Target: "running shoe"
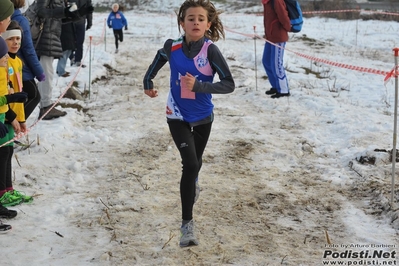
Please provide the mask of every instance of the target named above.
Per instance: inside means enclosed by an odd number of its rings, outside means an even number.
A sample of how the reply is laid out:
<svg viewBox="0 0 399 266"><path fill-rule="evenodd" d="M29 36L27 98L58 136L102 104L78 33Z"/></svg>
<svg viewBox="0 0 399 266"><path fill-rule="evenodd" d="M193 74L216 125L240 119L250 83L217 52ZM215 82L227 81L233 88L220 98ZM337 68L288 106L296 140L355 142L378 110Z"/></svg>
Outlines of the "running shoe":
<svg viewBox="0 0 399 266"><path fill-rule="evenodd" d="M186 224L181 226L180 230L181 234L180 243L180 247L186 247L196 245L200 244L199 243L194 234L194 222L192 219L190 222Z"/></svg>
<svg viewBox="0 0 399 266"><path fill-rule="evenodd" d="M6 218L8 219L13 218L17 216L17 211L13 210L10 210L5 207L1 205L0 206L0 218Z"/></svg>
<svg viewBox="0 0 399 266"><path fill-rule="evenodd" d="M3 224L0 220L0 233L5 233L9 232L12 228L12 227L11 225Z"/></svg>

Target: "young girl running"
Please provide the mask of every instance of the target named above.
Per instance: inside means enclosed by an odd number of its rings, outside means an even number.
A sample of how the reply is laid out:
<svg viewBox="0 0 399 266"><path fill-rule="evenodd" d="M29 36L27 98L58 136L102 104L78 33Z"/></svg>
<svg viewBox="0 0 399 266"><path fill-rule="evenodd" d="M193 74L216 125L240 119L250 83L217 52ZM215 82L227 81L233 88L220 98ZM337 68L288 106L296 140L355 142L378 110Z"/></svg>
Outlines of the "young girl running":
<svg viewBox="0 0 399 266"><path fill-rule="evenodd" d="M219 18L220 13L209 0L186 0L182 5L178 13L178 28L184 30L183 36L176 40L168 39L164 44L163 48L158 51L143 80L145 94L152 98L158 96L158 90L154 88L152 80L168 61L171 69L171 83L166 109L167 122L173 139L181 157L182 163L182 172L180 184L180 190L182 209L182 218L180 246L185 247L193 245L199 245L194 233L193 206L199 194L198 175L202 165L202 156L210 134L214 117L213 112L212 93L225 94L233 92L235 88L234 81L228 66L222 54L214 42L225 36L223 26ZM213 79L217 72L220 82L213 83Z"/></svg>
<svg viewBox="0 0 399 266"><path fill-rule="evenodd" d="M108 27L113 29L113 32L115 40L115 46L116 48L115 53L118 53L119 42L123 42L123 28L128 31L128 24L126 19L124 15L119 9L119 4L115 3L112 6L112 10L109 15L107 21L107 23Z"/></svg>

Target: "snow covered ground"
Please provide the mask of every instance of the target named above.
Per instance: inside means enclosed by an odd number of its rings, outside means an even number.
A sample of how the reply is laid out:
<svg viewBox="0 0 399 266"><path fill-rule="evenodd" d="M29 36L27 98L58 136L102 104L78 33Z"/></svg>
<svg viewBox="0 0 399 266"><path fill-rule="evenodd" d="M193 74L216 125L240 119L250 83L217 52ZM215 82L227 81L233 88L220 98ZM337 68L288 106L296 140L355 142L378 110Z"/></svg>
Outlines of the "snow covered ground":
<svg viewBox="0 0 399 266"><path fill-rule="evenodd" d="M320 265L340 261L356 265L375 262L397 264L399 221L398 217L399 181L396 177L394 206L390 206L392 165L389 159L393 142L395 86L392 79L384 86L384 75L361 71L360 67L389 72L394 66L393 48L398 46L398 23L375 21L341 21L316 17L306 19L302 33L291 35L284 58L292 96L288 98L272 99L263 93L270 88L261 63L264 40L252 38L252 34L263 35L262 17L243 13L226 13L221 16L226 29L226 39L216 43L226 57L235 78L236 90L230 95L214 95L215 120L200 176L201 194L194 211L200 246L182 249L178 246L180 219L179 183L181 166L179 156L169 134L164 113L169 81L168 65L154 79L160 95L152 100L142 92L142 78L153 57L166 39L179 37L173 11L181 1L171 1L161 14L139 10L125 12L130 25L119 53L115 54L112 34L107 28L105 43L102 34L107 13L95 13L93 28L87 32L86 45L92 40L91 50L86 46L85 69L67 68L74 76L54 80L54 100L58 98L73 81L76 89L89 95L84 101L62 98L60 102L68 116L51 121L36 121L38 108L27 123L32 127L27 137L20 138L23 143L32 143L29 148L16 147L14 161L14 187L34 197L33 204L16 206L19 215L14 219L2 221L13 226L12 231L1 236L3 263L11 265ZM339 258L340 254L348 254L351 249L352 258ZM374 258L385 251L390 257ZM337 63L334 65L322 63L323 59ZM348 69L344 64L357 67Z"/></svg>

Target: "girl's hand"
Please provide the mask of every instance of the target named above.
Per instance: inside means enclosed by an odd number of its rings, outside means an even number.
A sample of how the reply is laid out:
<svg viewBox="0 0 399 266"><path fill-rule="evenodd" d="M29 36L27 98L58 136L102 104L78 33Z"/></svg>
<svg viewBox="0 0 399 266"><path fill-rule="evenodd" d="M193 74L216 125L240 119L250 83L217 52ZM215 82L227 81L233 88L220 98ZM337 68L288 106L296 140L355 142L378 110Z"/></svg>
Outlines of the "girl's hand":
<svg viewBox="0 0 399 266"><path fill-rule="evenodd" d="M194 76L189 73L186 73L186 76L182 76L181 75L180 80L182 84L181 86L184 88L188 89L188 90L192 91L195 83L196 79Z"/></svg>
<svg viewBox="0 0 399 266"><path fill-rule="evenodd" d="M20 123L16 120L18 119L14 119L11 123L12 126L14 130L15 134L19 134L21 132L21 128Z"/></svg>
<svg viewBox="0 0 399 266"><path fill-rule="evenodd" d="M150 89L148 90L144 90L145 94L152 98L153 98L158 96L158 91L154 89Z"/></svg>
<svg viewBox="0 0 399 266"><path fill-rule="evenodd" d="M21 131L22 133L26 133L27 131L26 123L20 123Z"/></svg>

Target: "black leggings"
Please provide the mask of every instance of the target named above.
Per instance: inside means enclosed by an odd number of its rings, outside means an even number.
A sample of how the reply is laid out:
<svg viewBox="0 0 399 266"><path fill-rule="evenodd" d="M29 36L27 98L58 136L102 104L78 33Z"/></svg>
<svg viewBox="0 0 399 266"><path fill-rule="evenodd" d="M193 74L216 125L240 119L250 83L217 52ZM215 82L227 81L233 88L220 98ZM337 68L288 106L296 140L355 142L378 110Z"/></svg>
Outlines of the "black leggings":
<svg viewBox="0 0 399 266"><path fill-rule="evenodd" d="M123 42L123 33L122 29L116 30L115 28L113 31L115 39L115 45L117 50L118 48L118 39L121 42Z"/></svg>
<svg viewBox="0 0 399 266"><path fill-rule="evenodd" d="M36 84L35 80L25 80L27 81L23 81L23 91L27 93L28 97L27 102L24 103L25 119L26 121L36 107L40 102L41 97Z"/></svg>
<svg viewBox="0 0 399 266"><path fill-rule="evenodd" d="M180 185L180 191L182 207L182 220L192 220L193 216L193 209L195 193L195 182L202 165L202 156L208 141L211 132L212 122L194 127L190 127L189 123L177 120L168 121L169 128L174 142L180 153L182 161L182 173Z"/></svg>
<svg viewBox="0 0 399 266"><path fill-rule="evenodd" d="M12 167L11 165L14 148L13 146L4 146L0 148L0 191L5 190L12 187L12 175L11 177L12 171Z"/></svg>

